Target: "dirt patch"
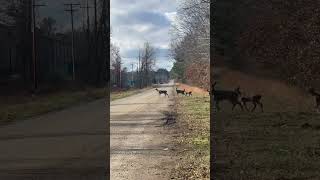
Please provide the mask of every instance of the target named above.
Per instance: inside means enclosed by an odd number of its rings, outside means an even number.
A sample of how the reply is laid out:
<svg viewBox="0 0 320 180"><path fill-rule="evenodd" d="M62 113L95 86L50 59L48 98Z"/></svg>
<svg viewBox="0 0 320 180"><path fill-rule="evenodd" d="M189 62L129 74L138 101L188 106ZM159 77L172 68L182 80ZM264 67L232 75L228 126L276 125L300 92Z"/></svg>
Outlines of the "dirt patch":
<svg viewBox="0 0 320 180"><path fill-rule="evenodd" d="M164 124L164 126L168 126L176 123L176 116L177 116L175 112L173 110L172 112L168 111L163 113L165 114L165 118L161 119L165 121Z"/></svg>

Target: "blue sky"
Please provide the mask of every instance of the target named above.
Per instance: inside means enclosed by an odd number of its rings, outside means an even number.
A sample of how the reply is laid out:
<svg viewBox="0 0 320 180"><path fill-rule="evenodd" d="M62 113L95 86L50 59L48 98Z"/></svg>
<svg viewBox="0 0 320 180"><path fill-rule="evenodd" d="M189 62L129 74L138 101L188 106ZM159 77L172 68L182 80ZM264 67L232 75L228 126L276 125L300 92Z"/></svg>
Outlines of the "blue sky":
<svg viewBox="0 0 320 180"><path fill-rule="evenodd" d="M169 56L170 33L169 33L171 25L174 21L176 13L176 7L177 3L176 0L111 0L111 26L112 30L111 41L119 47L123 61L123 65L131 70L131 63L135 64L134 68L136 68L139 47L143 47L144 42L148 41L157 49L156 66L155 68L165 68L171 70L173 62Z"/></svg>

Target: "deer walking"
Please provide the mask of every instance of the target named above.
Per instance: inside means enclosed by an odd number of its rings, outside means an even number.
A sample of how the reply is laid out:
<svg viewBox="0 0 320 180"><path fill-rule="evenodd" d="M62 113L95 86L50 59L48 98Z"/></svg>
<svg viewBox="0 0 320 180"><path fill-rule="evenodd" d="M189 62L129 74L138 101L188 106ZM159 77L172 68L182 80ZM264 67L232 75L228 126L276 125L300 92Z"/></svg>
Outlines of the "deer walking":
<svg viewBox="0 0 320 180"><path fill-rule="evenodd" d="M241 96L240 87L238 87L234 90L233 91L229 90L215 90L215 86L217 83L215 82L212 86L212 92L215 104L216 107L218 111L220 110L219 103L222 101L226 100L230 102L233 106L232 105L232 110L234 110L235 106L238 105L240 106L242 111L243 111L243 107L239 99L240 94Z"/></svg>
<svg viewBox="0 0 320 180"><path fill-rule="evenodd" d="M166 90L159 90L156 88L155 90L160 94L158 95L164 94L164 95L169 97L169 96Z"/></svg>
<svg viewBox="0 0 320 180"><path fill-rule="evenodd" d="M184 90L180 90L176 88L177 95L181 94L184 95L185 95L185 91L186 92L184 88Z"/></svg>

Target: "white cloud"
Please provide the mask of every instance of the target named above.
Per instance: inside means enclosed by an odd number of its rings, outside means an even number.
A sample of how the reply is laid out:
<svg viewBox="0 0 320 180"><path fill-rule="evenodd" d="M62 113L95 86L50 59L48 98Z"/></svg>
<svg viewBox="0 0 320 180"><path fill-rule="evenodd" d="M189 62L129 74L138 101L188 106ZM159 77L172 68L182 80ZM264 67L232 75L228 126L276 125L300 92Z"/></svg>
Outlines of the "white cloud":
<svg viewBox="0 0 320 180"><path fill-rule="evenodd" d="M154 26L151 24L136 24L132 26L132 28L133 30L138 32L140 33L144 33L150 31Z"/></svg>
<svg viewBox="0 0 320 180"><path fill-rule="evenodd" d="M171 22L175 22L176 21L177 13L178 12L166 12L165 15Z"/></svg>
<svg viewBox="0 0 320 180"><path fill-rule="evenodd" d="M170 37L169 31L171 24L175 21L176 13L176 0L150 0L146 1L138 0L111 0L111 18L112 38L112 42L119 46L122 58L126 66L138 56L138 48L143 46L144 42L148 41L158 49L169 49ZM172 66L172 62L166 57L160 57L156 67L165 67L170 69ZM129 69L131 70L131 64Z"/></svg>

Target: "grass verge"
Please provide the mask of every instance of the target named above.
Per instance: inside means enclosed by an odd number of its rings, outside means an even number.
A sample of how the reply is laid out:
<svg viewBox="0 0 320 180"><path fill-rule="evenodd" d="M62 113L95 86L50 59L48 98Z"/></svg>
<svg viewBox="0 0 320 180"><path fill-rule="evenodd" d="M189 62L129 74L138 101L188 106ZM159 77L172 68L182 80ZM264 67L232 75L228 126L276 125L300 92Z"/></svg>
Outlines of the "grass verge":
<svg viewBox="0 0 320 180"><path fill-rule="evenodd" d="M4 97L0 98L2 101L0 104L0 125L5 125L20 119L25 119L54 111L60 110L71 106L92 101L106 97L106 93L107 93L105 88L85 88L85 89L73 91L59 91L57 92L34 96L24 96L20 95L19 97ZM110 95L111 101L114 100L127 97L140 92L142 90L131 90L127 91L113 92Z"/></svg>
<svg viewBox="0 0 320 180"><path fill-rule="evenodd" d="M184 149L176 155L180 156L180 160L177 164L174 170L173 177L177 179L210 179L210 155L209 132L210 128L209 124L210 118L210 105L209 96L200 95L194 94L194 96L188 97L185 96L177 97L177 124L182 131L177 139L177 144Z"/></svg>
<svg viewBox="0 0 320 180"><path fill-rule="evenodd" d="M5 97L5 101L0 104L0 124L3 125L10 123L17 120L24 119L32 117L54 111L60 110L70 106L78 104L92 101L98 99L100 99L106 96L106 88L88 88L84 90L74 91L61 91L44 95L33 96L9 97Z"/></svg>

